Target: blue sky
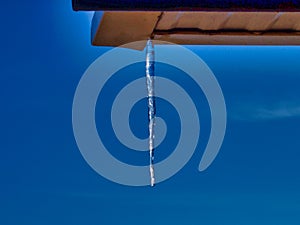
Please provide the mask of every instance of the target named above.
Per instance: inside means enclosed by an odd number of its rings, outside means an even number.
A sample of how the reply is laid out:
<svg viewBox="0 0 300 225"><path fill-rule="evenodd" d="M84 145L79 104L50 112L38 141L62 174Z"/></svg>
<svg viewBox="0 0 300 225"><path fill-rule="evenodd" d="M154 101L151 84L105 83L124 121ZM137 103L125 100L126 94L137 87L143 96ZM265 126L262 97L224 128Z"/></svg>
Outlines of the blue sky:
<svg viewBox="0 0 300 225"><path fill-rule="evenodd" d="M167 224L246 225L250 224L279 225L286 224L295 225L300 223L300 142L299 138L300 128L300 47L187 46L203 59L215 74L223 91L226 103L228 116L227 132L220 152L213 164L205 172L199 173L197 169L202 154L201 149L202 144L189 163L175 176L151 189L150 187L128 187L112 183L94 172L82 158L75 141L72 128L72 101L78 83L86 68L99 56L111 48L90 46L89 14L82 12L72 12L71 1L32 1L2 2L0 47L1 51L0 83L1 115L0 144L0 224L6 225L65 224L79 225L114 224ZM136 132L143 132L139 127Z"/></svg>

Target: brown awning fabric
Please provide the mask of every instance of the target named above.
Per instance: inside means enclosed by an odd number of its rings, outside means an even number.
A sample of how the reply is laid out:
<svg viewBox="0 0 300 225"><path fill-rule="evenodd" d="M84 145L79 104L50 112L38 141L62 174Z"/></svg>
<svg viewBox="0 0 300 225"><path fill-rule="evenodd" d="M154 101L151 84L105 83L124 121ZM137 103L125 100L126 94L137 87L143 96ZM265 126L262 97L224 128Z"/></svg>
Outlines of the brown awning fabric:
<svg viewBox="0 0 300 225"><path fill-rule="evenodd" d="M93 21L92 30L92 44L98 46L119 46L130 42L148 39L149 38L171 42L178 44L205 45L300 45L300 12L205 12L201 11L195 12L185 12L181 11L175 12L171 12L143 11L139 12L119 11L106 11L104 12L97 12Z"/></svg>

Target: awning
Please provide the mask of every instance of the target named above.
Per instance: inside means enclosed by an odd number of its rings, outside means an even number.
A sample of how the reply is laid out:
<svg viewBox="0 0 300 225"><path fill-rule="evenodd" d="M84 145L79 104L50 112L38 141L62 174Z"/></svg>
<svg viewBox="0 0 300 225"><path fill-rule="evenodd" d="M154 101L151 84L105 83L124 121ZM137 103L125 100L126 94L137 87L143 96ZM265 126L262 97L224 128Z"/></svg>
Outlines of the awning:
<svg viewBox="0 0 300 225"><path fill-rule="evenodd" d="M154 11L150 12L123 12L107 11L102 13L98 12L95 15L92 26L92 44L98 46L119 46L134 41L145 40L149 38L156 40L166 41L178 44L203 45L300 45L300 12L201 12L158 12Z"/></svg>
<svg viewBox="0 0 300 225"><path fill-rule="evenodd" d="M169 0L105 0L73 0L73 8L76 10L105 10L96 12L92 25L92 44L98 46L119 46L127 43L151 38L155 40L159 40L171 42L178 44L205 45L300 45L300 0L221 0L191 0L187 1Z"/></svg>

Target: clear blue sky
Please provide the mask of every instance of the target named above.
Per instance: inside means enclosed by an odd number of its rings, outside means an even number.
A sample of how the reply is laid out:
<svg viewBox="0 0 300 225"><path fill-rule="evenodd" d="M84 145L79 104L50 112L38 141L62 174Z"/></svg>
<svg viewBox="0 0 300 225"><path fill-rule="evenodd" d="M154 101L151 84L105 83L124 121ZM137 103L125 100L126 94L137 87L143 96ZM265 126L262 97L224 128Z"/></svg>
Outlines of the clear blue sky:
<svg viewBox="0 0 300 225"><path fill-rule="evenodd" d="M29 1L5 1L1 3L0 70L0 100L1 104L0 117L0 225L84 225L102 225L115 224L146 225L154 223L158 225L168 224L207 225L283 225L296 225L300 224L300 74L300 47L230 47L194 46L189 48L200 56L214 72L223 90L227 106L228 118L227 134L220 152L213 164L205 172L199 173L197 167L202 154L201 149L195 154L190 162L175 176L152 189L148 187L128 187L115 184L101 177L91 169L81 156L74 138L72 128L72 102L76 87L86 68L99 56L111 48L91 47L90 42L89 14L82 12L76 13L71 10L71 0Z"/></svg>

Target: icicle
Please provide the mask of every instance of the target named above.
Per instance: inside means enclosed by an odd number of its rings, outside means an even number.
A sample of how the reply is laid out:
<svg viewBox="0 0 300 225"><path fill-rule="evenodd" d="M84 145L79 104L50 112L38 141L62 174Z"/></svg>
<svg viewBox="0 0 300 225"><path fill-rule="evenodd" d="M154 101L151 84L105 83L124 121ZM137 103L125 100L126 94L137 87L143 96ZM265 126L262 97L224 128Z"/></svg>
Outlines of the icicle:
<svg viewBox="0 0 300 225"><path fill-rule="evenodd" d="M146 50L146 77L147 91L148 109L149 131L149 146L150 162L149 166L150 174L150 185L153 186L155 185L154 163L154 134L155 118L156 110L155 105L154 84L154 49L152 41L150 39L147 41Z"/></svg>

